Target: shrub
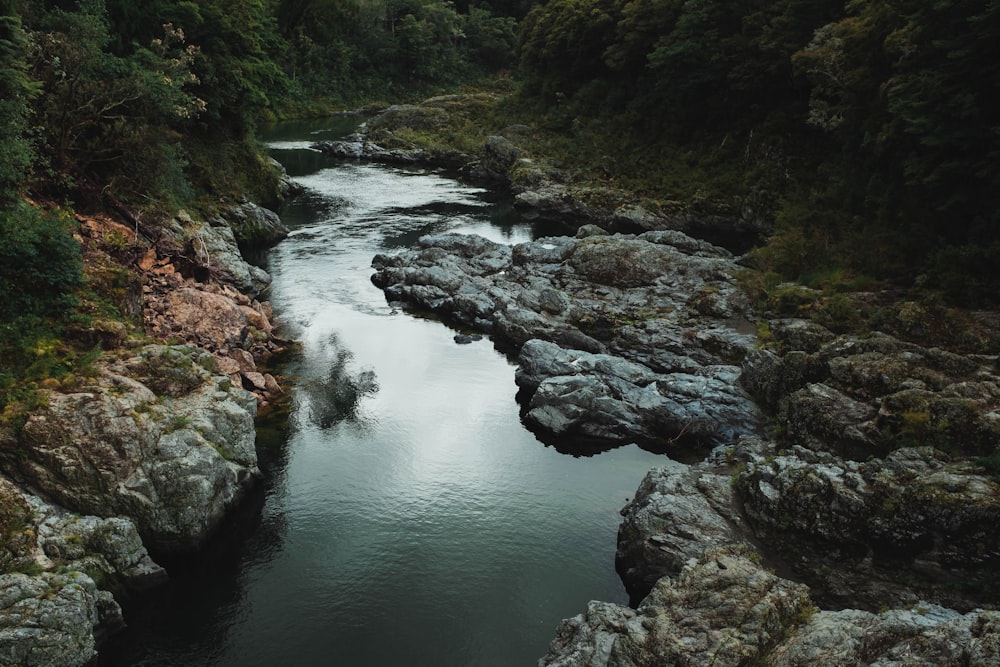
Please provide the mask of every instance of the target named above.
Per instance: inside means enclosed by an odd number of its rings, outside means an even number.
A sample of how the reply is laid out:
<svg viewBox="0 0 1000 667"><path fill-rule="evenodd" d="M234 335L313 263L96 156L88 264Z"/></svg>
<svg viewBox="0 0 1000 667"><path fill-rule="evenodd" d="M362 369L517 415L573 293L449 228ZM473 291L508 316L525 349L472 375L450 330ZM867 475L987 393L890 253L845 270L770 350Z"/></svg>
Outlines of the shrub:
<svg viewBox="0 0 1000 667"><path fill-rule="evenodd" d="M71 234L71 219L65 211L44 213L21 203L9 211L0 212L0 302L0 322L10 322L16 317L59 314L74 303L72 292L82 281L82 268L79 245Z"/></svg>

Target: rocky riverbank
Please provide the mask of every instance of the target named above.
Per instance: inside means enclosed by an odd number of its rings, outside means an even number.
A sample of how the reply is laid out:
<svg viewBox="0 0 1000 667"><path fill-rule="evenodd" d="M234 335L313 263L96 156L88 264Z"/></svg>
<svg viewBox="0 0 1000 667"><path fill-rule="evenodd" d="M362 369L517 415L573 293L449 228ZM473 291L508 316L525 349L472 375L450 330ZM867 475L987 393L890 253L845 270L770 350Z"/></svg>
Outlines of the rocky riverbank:
<svg viewBox="0 0 1000 667"><path fill-rule="evenodd" d="M927 343L927 332L942 325L921 305L872 295L842 296L816 321L754 306L738 279L744 270L729 252L678 231L706 231L607 197L615 204L594 214L592 191L580 196L570 184L551 197L536 195L558 179L521 152L512 138L528 128L509 128L486 142L463 166L468 173L495 178L513 188L521 205L580 227L575 238L548 238L507 248L476 237L445 235L422 238L415 250L375 257L373 280L391 301L437 313L460 327L479 330L520 355L516 378L525 421L547 441L572 451L589 451L635 441L686 461L651 471L623 512L616 562L636 608L596 602L561 626L543 665L745 664L995 664L1000 658L997 576L1000 572L999 469L1000 361L989 349L991 314L976 314L977 338L958 354ZM411 122L440 124L453 100L440 99L390 112L369 122L367 135L354 137L351 157L381 159L377 152ZM860 334L849 330L866 301L881 302L878 324Z"/></svg>
<svg viewBox="0 0 1000 667"><path fill-rule="evenodd" d="M44 383L34 404L7 411L0 431L0 665L75 666L90 663L100 640L125 626L116 597L162 582L167 573L150 559L146 547L160 553L199 549L258 476L254 414L282 396L279 380L257 368L284 344L275 334L270 307L261 297L271 278L242 259L239 244L274 243L287 233L273 213L247 202L225 208L210 220L196 220L184 213L153 222L139 220L123 210L120 222L103 215L77 217L88 278L127 321L96 318L68 334L103 350L84 371Z"/></svg>
<svg viewBox="0 0 1000 667"><path fill-rule="evenodd" d="M375 114L352 135L343 140L317 142L313 147L334 158L366 160L390 164L424 164L460 172L469 178L509 190L514 196L516 205L526 216L561 221L574 228L584 224L594 224L613 232L637 233L660 230L676 230L733 247L747 248L769 228L768 221L750 206L744 205L737 212L724 214L688 203L642 199L609 183L596 184L578 179L568 170L535 153L533 128L517 123L502 127L478 141L472 136L481 133L481 127L464 134L461 128L483 122L480 110L496 104L497 95L483 93L474 95L450 95L431 98L419 104L394 105Z"/></svg>
<svg viewBox="0 0 1000 667"><path fill-rule="evenodd" d="M584 227L578 237L554 237L512 247L473 237L454 234L422 238L418 250L374 258L374 282L385 289L388 298L440 313L452 321L484 331L520 350L518 380L527 422L546 435L575 436L618 442L637 441L650 446L681 448L681 440L712 446L761 429L761 413L737 381L740 362L754 346L748 302L735 285L733 260L727 251L673 232L610 236L597 228Z"/></svg>
<svg viewBox="0 0 1000 667"><path fill-rule="evenodd" d="M374 259L374 280L394 302L438 313L458 325L491 334L498 343L520 350L516 378L525 421L547 441L574 452L634 441L687 461L712 449L710 458L692 465L677 463L651 472L623 513L616 564L639 610L595 603L585 616L567 622L544 664L644 665L651 661L739 664L749 656L769 664L802 664L810 654L831 665L910 655L903 664L933 664L938 658L986 665L1000 657L996 613L973 611L996 606L1000 593L994 585L1000 566L1000 486L989 470L996 455L1000 379L995 356L957 354L904 342L887 334L837 335L808 320L772 320L765 324L778 344L764 349L750 321L755 315L733 278L738 266L726 251L672 232L612 236L585 226L576 238L547 238L509 248L477 237L445 235L422 238L417 249ZM744 599L722 615L711 605L682 606L719 586L718 569L727 570L723 598ZM778 596L771 609L756 608L765 589ZM741 553L738 563L716 567L722 555ZM762 614L748 629L744 624L748 610ZM674 645L681 630L698 639ZM851 637L850 647L830 637Z"/></svg>

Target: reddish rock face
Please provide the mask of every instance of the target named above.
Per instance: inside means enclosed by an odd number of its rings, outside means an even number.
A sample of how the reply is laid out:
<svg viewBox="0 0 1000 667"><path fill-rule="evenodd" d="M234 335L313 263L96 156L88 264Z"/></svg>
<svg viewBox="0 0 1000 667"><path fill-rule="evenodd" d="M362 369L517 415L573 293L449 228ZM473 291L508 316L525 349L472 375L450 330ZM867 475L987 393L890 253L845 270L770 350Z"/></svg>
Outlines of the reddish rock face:
<svg viewBox="0 0 1000 667"><path fill-rule="evenodd" d="M167 312L165 314L189 336L194 338L199 345L213 351L222 347L238 347L244 343L246 330L249 324L246 314L233 300L224 295L216 294L190 287L185 287L169 293L166 297Z"/></svg>
<svg viewBox="0 0 1000 667"><path fill-rule="evenodd" d="M270 320L273 315L270 304L253 300L229 286L185 280L178 283L180 276L174 272L150 274L150 284L145 291L146 303L144 318L147 333L163 342L178 341L195 344L215 354L220 374L229 376L232 382L253 392L262 405L282 392L276 379L259 373L257 365L281 348L272 336L274 328Z"/></svg>

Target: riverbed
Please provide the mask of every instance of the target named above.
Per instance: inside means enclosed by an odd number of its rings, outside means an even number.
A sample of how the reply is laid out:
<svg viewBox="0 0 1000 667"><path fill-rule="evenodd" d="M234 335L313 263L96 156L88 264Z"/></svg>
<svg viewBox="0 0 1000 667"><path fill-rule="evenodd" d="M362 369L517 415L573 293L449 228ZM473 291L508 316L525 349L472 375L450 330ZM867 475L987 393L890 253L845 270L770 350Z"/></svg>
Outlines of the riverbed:
<svg viewBox="0 0 1000 667"><path fill-rule="evenodd" d="M450 326L391 304L370 281L372 256L408 247L423 234L448 231L475 233L503 243L519 243L554 231L519 218L504 197L432 170L333 161L308 148L312 141L337 138L352 130L357 118L267 128L263 140L304 191L280 212L292 235L259 259L274 278L269 297L287 336L301 341L301 349L277 371L293 379L288 423L262 425L258 443L266 481L224 531L199 556L168 564L173 582L133 601L126 609L130 629L102 649L100 665L324 665L531 666L545 652L560 620L583 611L588 600L628 601L613 565L618 513L647 470L663 459L632 445L589 456L566 454L540 442L521 424L513 379L515 363L487 339L459 345Z"/></svg>

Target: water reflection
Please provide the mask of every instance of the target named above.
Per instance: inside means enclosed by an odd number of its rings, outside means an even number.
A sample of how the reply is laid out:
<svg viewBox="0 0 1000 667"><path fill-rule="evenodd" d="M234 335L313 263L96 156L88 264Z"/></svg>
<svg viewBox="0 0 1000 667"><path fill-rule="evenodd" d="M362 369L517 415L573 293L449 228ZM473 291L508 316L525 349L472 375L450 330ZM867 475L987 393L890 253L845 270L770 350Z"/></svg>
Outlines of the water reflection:
<svg viewBox="0 0 1000 667"><path fill-rule="evenodd" d="M354 372L350 367L354 354L339 344L339 336L332 334L328 342L329 350L323 355L333 357L326 374L318 378L303 379L298 388L304 403L300 410L308 415L310 420L322 429L327 429L344 420L357 418L360 400L365 397L374 395L379 389L374 369L368 368Z"/></svg>
<svg viewBox="0 0 1000 667"><path fill-rule="evenodd" d="M293 234L267 254L266 267L274 278L271 297L278 318L302 347L281 373L298 377L288 429L273 431L277 444L260 443L261 465L269 474L245 521L229 524L205 555L170 566L173 583L141 602L129 632L101 654L102 667L198 665L245 667L280 665L455 666L505 667L532 664L544 653L560 619L579 613L590 599L627 601L613 564L618 511L656 457L631 445L591 457L571 457L541 443L521 425L514 393L513 366L488 340L456 346L452 331L435 321L396 311L370 282L372 256L412 244L420 234L459 230L510 244L553 233L497 204L498 195L428 172L353 163L336 164L295 142L311 137L307 126L276 132L276 156L307 190L281 213Z"/></svg>

